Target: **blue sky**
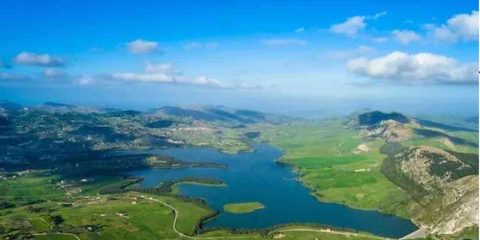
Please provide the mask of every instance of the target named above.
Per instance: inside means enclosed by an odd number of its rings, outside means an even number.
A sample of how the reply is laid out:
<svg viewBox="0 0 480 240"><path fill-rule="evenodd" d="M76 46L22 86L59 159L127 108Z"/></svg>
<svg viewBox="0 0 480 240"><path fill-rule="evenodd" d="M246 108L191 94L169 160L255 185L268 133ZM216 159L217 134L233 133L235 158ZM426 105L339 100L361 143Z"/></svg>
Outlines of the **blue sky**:
<svg viewBox="0 0 480 240"><path fill-rule="evenodd" d="M464 114L476 114L478 93L478 6L476 1L374 1L370 0L342 1L99 1L7 1L0 1L0 98L30 104L52 101L89 105L132 108L148 108L168 105L218 104L264 110L290 112L342 112L366 107L401 111Z"/></svg>

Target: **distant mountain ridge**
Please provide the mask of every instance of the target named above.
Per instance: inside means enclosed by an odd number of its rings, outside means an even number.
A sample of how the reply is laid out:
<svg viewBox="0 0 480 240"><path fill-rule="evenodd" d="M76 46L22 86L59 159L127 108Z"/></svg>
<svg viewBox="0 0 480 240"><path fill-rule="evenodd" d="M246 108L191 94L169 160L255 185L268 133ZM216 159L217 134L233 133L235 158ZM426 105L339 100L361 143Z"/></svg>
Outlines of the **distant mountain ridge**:
<svg viewBox="0 0 480 240"><path fill-rule="evenodd" d="M40 105L25 106L9 101L0 101L0 109L9 110L19 110L23 108L31 108L41 110L60 111L64 112L71 111L108 113L112 116L131 116L143 114L146 115L153 114L184 118L190 118L193 120L214 121L233 122L245 124L257 123L260 122L265 121L273 123L279 123L288 120L296 119L294 118L279 114L273 114L250 110L242 109L236 109L223 106L166 106L147 111L129 110L110 108L102 108L86 107L56 102L46 102Z"/></svg>
<svg viewBox="0 0 480 240"><path fill-rule="evenodd" d="M9 101L5 100L0 100L0 108L4 109L5 110L17 110L23 107L22 106L22 105Z"/></svg>
<svg viewBox="0 0 480 240"><path fill-rule="evenodd" d="M477 132L476 130L468 128L454 126L422 119L407 116L403 114L395 112L390 113L386 113L379 111L371 111L361 113L351 116L350 124L364 130L368 136L375 137L381 137L388 141L403 141L413 138L411 137L432 138L436 138L443 139L454 144L462 144L476 146L476 143L460 138L450 134L450 133L463 131L470 132Z"/></svg>
<svg viewBox="0 0 480 240"><path fill-rule="evenodd" d="M77 107L74 105L61 103L53 102L46 102L42 105L44 106L53 107L60 107L73 108Z"/></svg>
<svg viewBox="0 0 480 240"><path fill-rule="evenodd" d="M387 120L392 120L396 121L400 123L407 123L411 122L411 119L404 115L399 113L394 112L390 113L386 113L379 111L370 111L372 112L368 112L358 115L358 123L361 125L374 125Z"/></svg>
<svg viewBox="0 0 480 240"><path fill-rule="evenodd" d="M194 120L212 121L231 122L236 122L240 124L248 124L262 122L278 123L283 122L294 119L294 118L276 114L270 114L256 111L240 109L233 109L221 106L211 107L213 106L189 107L179 107L168 106L159 108L152 111L153 114L160 114L168 116L190 118Z"/></svg>

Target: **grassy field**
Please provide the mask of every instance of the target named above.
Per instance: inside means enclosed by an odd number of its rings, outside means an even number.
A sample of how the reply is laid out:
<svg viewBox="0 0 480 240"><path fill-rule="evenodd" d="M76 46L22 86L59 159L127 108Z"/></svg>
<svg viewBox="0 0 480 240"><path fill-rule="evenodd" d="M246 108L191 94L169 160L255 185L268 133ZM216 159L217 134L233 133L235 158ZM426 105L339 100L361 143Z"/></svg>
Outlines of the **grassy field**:
<svg viewBox="0 0 480 240"><path fill-rule="evenodd" d="M473 226L475 227L471 227L467 228L460 232L452 235L431 236L426 239L437 239L439 238L445 240L452 240L465 239L478 240L479 238L478 236L479 230L478 226Z"/></svg>
<svg viewBox="0 0 480 240"><path fill-rule="evenodd" d="M366 233L360 233L360 234L344 232L339 232L329 229L321 229L298 225L299 226L293 225L286 227L282 228L277 231L272 231L267 235L268 239L284 239L291 240L306 239L317 240L321 239L336 240L350 239L355 240L380 239L383 239Z"/></svg>
<svg viewBox="0 0 480 240"><path fill-rule="evenodd" d="M63 199L65 196L65 191L59 186L54 183L59 181L56 176L50 176L44 173L31 173L23 172L15 176L10 177L7 179L0 181L0 200L8 202L14 202L17 204L21 204L36 201L42 201L59 199Z"/></svg>
<svg viewBox="0 0 480 240"><path fill-rule="evenodd" d="M224 207L223 207L225 212L239 214L245 213L249 213L264 208L264 205L259 202L246 202L242 203L232 203L224 205Z"/></svg>
<svg viewBox="0 0 480 240"><path fill-rule="evenodd" d="M35 234L34 239L39 240L77 240L76 236L70 235L59 233L47 233L49 234L36 235Z"/></svg>
<svg viewBox="0 0 480 240"><path fill-rule="evenodd" d="M0 180L1 193L0 198L2 205L0 209L0 240L8 237L15 239L25 237L30 237L36 239L60 239L64 240L79 239L189 239L192 237L184 237L180 234L192 236L200 220L212 214L212 210L193 201L188 201L172 196L155 195L133 192L99 195L98 191L104 187L120 183L120 178L103 178L80 183L71 180L63 185L59 185L60 179L45 172L35 172L15 176ZM372 236L366 235L355 237L349 233L334 233L324 232L319 228L311 228L306 232L304 226L297 226L302 230L297 232L290 226L267 232L254 232L235 233L225 230L209 231L197 236L197 239L208 239L212 237L219 239L276 239L276 234L281 233L284 239L366 239ZM241 209L259 207L258 203L250 203L232 206ZM176 209L177 219L175 227L178 232L173 229L175 213L168 205Z"/></svg>
<svg viewBox="0 0 480 240"><path fill-rule="evenodd" d="M310 189L313 195L322 201L341 203L355 208L372 209L410 219L414 218L420 209L425 209L418 202L413 199L412 195L386 178L381 171L381 167L386 156L380 153L380 147L386 143L381 138L369 139L359 130L340 120L316 120L314 121L301 121L280 125L256 125L246 131L261 131L260 140L271 143L284 151L284 156L279 160L291 164L299 176L299 180ZM430 128L437 134L432 137L415 134L406 141L402 142L403 146L426 145L433 146L459 153L468 153L467 158L471 156L474 162L478 160L475 156L478 152L478 132L453 130L449 131L437 128ZM478 236L478 233L473 233L459 234L459 236ZM456 142L454 143L444 140L448 138ZM446 239L450 236L441 236ZM467 159L461 161L471 161Z"/></svg>
<svg viewBox="0 0 480 240"><path fill-rule="evenodd" d="M81 191L74 195L69 194L70 187L61 188L58 184L58 179L54 176L38 173L29 173L6 180L0 180L0 187L1 191L0 202L13 204L0 210L0 240L7 235L14 236L27 236L34 233L35 239L76 239L75 236L56 233L61 232L73 233L81 239L155 239L160 237L165 238L176 239L179 235L173 231L172 226L174 216L172 210L160 204L142 198L142 194L134 192L109 195L85 194ZM175 197L161 196L154 196L159 200L180 209L176 226L179 231L185 234L192 235L199 221L212 213L210 209L204 208L193 202L184 201ZM84 188L85 192L93 193L95 189L99 190L103 182L104 187L119 181L117 179L103 179L81 187L77 186L71 188Z"/></svg>
<svg viewBox="0 0 480 240"><path fill-rule="evenodd" d="M438 129L433 130L438 131L453 137L460 138L472 143L472 145L459 144L455 144L448 140L444 137L435 137L427 138L419 136L415 136L407 141L404 145L425 145L432 146L443 149L447 150L451 150L460 152L473 153L478 154L478 140L479 136L477 132L457 131L449 131Z"/></svg>
<svg viewBox="0 0 480 240"><path fill-rule="evenodd" d="M171 210L159 204L140 198L137 193L129 193L120 195L106 199L102 198L82 203L79 207L62 209L54 213L63 216L66 224L78 227L89 225L100 225L102 226L100 239L153 239L162 236L166 238L173 238L178 235L172 230L173 216ZM208 209L200 208L192 203L187 203L171 197L162 197L161 200L168 203L177 208L182 209L182 213L180 213L177 226L179 231L188 234L192 234L197 222L203 217L210 213ZM89 233L80 235L88 239L96 237Z"/></svg>
<svg viewBox="0 0 480 240"><path fill-rule="evenodd" d="M342 203L351 207L366 209L374 209L404 217L409 217L408 208L410 201L408 193L391 183L380 171L380 167L385 156L379 153L379 147L383 144L383 140L366 141L362 138L359 131L348 128L339 120L331 120L327 121L305 121L282 125L269 126L261 125L255 126L253 130L262 131L261 140L267 141L285 151L282 161L292 164L299 175L300 180L309 188L316 197L323 201ZM353 153L359 144L364 144L370 148L368 152Z"/></svg>

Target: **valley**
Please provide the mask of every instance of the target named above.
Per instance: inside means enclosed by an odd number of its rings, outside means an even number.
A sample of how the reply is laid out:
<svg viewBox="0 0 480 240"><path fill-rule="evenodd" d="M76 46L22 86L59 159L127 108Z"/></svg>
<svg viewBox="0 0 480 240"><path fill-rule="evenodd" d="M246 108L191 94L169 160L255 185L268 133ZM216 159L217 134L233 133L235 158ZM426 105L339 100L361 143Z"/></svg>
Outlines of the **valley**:
<svg viewBox="0 0 480 240"><path fill-rule="evenodd" d="M68 105L48 103L42 106L26 107L10 103L2 105L0 127L1 140L0 221L0 237L6 239L28 238L43 239L110 239L115 238L144 239L160 237L170 239L316 239L366 239L382 237L399 238L420 227L425 230L425 236L443 239L463 236L477 238L478 219L478 164L478 131L467 126L456 126L419 119L398 113L368 112L356 113L345 117L311 120L223 107L205 107L189 108L167 107L144 112L104 109L92 109ZM288 210L287 204L306 207Z"/></svg>

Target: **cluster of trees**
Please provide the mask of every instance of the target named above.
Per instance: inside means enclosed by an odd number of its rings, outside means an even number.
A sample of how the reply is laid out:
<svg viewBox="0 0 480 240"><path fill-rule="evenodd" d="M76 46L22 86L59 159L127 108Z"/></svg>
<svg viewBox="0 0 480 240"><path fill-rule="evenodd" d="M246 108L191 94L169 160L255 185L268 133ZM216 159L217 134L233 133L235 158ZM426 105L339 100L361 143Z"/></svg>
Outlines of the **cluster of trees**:
<svg viewBox="0 0 480 240"><path fill-rule="evenodd" d="M476 170L475 174L478 174L479 162L479 158L478 154L468 153L459 152L447 150L445 150L456 157L463 162L469 165L474 169Z"/></svg>
<svg viewBox="0 0 480 240"><path fill-rule="evenodd" d="M125 178L121 183L105 187L98 192L101 194L111 194L122 193L128 191L133 189L126 189L129 187L142 181L143 181L143 178L139 177L127 177L129 178Z"/></svg>
<svg viewBox="0 0 480 240"><path fill-rule="evenodd" d="M65 219L59 215L53 215L49 216L49 221L53 227L57 226L61 224L65 221Z"/></svg>
<svg viewBox="0 0 480 240"><path fill-rule="evenodd" d="M134 191L151 194L166 195L172 195L172 187L176 184L184 182L199 183L203 184L218 185L224 184L224 182L218 179L195 177L187 177L171 181L167 181L163 182L157 187L148 188L132 187L136 184L139 183L145 179L138 177L127 177L121 182L117 184L109 186L104 188L99 191L100 194L114 194L121 193L129 191ZM194 199L186 197L179 195L174 196L185 201L193 202L203 207L207 207L206 201L199 199Z"/></svg>
<svg viewBox="0 0 480 240"><path fill-rule="evenodd" d="M218 216L220 213L219 211L215 211L211 213L199 219L199 220L194 229L194 231L196 234L200 234L209 231L213 230L212 229L206 230L203 228L203 223ZM206 204L204 201L203 203L206 205Z"/></svg>
<svg viewBox="0 0 480 240"><path fill-rule="evenodd" d="M171 157L161 156L151 156L147 158L146 157L146 162L150 167L159 168L167 168L171 169L176 168L226 168L227 166L228 165L219 163L211 162L190 162L177 160Z"/></svg>
<svg viewBox="0 0 480 240"><path fill-rule="evenodd" d="M13 208L15 207L15 204L9 202L3 201L1 202L0 203L0 209L4 209Z"/></svg>
<svg viewBox="0 0 480 240"><path fill-rule="evenodd" d="M402 172L400 165L402 161L407 160L406 157L408 157L408 153L406 153L407 148L398 143L387 143L380 148L381 153L388 155L383 162L381 166L381 171L389 180L408 192L412 194L413 198L417 199L421 199L427 192L425 189L407 176ZM401 156L397 156L397 153L405 152Z"/></svg>
<svg viewBox="0 0 480 240"><path fill-rule="evenodd" d="M411 120L409 118L399 113L394 113L396 112L390 113L385 113L378 111L374 111L370 112L364 113L358 116L358 121L360 125L372 125L380 123L381 121L388 120L394 120L401 123L407 123Z"/></svg>
<svg viewBox="0 0 480 240"><path fill-rule="evenodd" d="M390 157L392 157L397 154L408 149L408 148L397 142L387 142L381 146L379 150L380 150L380 153L384 154Z"/></svg>
<svg viewBox="0 0 480 240"><path fill-rule="evenodd" d="M357 233L358 231L349 228L345 228L333 226L325 224L309 223L290 223L286 224L276 225L268 228L256 229L231 228L225 229L227 228L215 227L206 229L202 228L199 223L199 228L196 229L196 233L199 234L208 232L213 231L221 230L225 230L240 234L250 234L254 233L263 235L265 236L271 233L285 228L300 227L304 228L306 227L324 229L329 229L338 231L347 232ZM201 223L206 220L207 219L202 219Z"/></svg>
<svg viewBox="0 0 480 240"><path fill-rule="evenodd" d="M202 184L219 185L224 184L224 182L220 180L216 179L209 178L193 177L184 177L186 178L176 179L178 180L168 181L162 182L159 186L152 188L146 188L136 189L136 191L153 194L171 194L172 190L172 187L176 184L184 182L198 183ZM178 195L176 197L183 198L182 196Z"/></svg>
<svg viewBox="0 0 480 240"><path fill-rule="evenodd" d="M455 180L461 178L465 176L471 175L478 174L478 169L474 168L467 164L463 164L462 162L447 160L447 156L435 153L424 153L424 157L431 159L432 163L430 166L429 171L430 174L442 177L449 173L451 174L451 179Z"/></svg>
<svg viewBox="0 0 480 240"><path fill-rule="evenodd" d="M184 178L183 178L173 181L172 180L173 184L184 182L191 182L205 184L215 185L219 185L224 184L224 182L220 180L212 178L193 177L186 177Z"/></svg>
<svg viewBox="0 0 480 240"><path fill-rule="evenodd" d="M97 233L101 231L102 227L101 225L97 224L91 224L79 226L74 226L66 224L63 224L61 228L62 233L63 232L66 232L74 234L91 233Z"/></svg>

